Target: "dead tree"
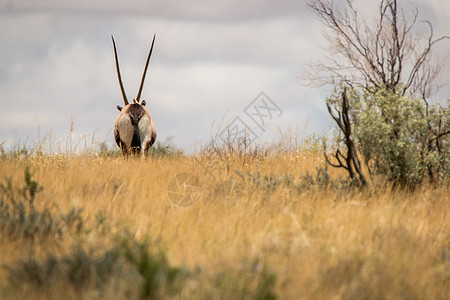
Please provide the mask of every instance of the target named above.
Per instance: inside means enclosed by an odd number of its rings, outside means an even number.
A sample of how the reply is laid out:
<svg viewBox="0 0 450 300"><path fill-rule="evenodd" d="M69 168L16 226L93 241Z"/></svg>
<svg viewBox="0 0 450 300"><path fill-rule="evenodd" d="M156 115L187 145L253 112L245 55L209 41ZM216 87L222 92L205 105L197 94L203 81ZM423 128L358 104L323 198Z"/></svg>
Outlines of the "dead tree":
<svg viewBox="0 0 450 300"><path fill-rule="evenodd" d="M352 126L349 111L350 107L348 98L345 88L342 94L342 100L341 111L332 108L328 102L327 107L330 115L339 127L344 136L344 141L346 148L346 154L344 155L339 148L336 151L333 156L337 162L332 162L325 151L324 154L327 163L336 168L344 168L348 173L352 181L356 178L361 185L365 186L367 182L362 172L360 160L359 160L356 148L352 138Z"/></svg>
<svg viewBox="0 0 450 300"><path fill-rule="evenodd" d="M429 116L428 109L429 105L428 98L447 83L439 78L446 65L433 55L432 51L436 44L450 37L446 36L435 38L432 24L428 21L419 22L418 8L413 9L411 18L407 18L398 6L398 0L379 0L378 16L374 24L368 24L365 18L361 17L354 5L352 0L345 0L343 5L336 5L333 0L308 0L308 5L328 30L329 55L316 64L311 65L310 72L305 75L306 83L318 86L329 84L335 86L344 86L354 90L364 90L369 93L375 93L381 90L385 90L401 96L410 96L423 99L426 110L426 116ZM328 110L332 118L336 122L345 138L345 144L347 148L347 156L338 149L334 156L335 162L331 162L327 155L327 162L333 166L345 168L353 180L357 176L363 185L366 181L362 174L360 164L351 134L352 125L349 116L349 103L344 88L341 107L332 109L327 103ZM424 158L432 150L442 155L441 145L449 134L448 128L442 128L428 122L429 137L423 143L423 154ZM432 172L436 172L429 169L430 177L434 176Z"/></svg>
<svg viewBox="0 0 450 300"><path fill-rule="evenodd" d="M370 92L376 91L383 88L398 94L404 95L408 92L413 95L421 97L424 101L443 86L444 82L439 78L444 68L444 64L432 55L433 46L449 36L442 36L435 39L432 24L428 21L421 22L429 29L417 31L419 26L417 7L413 11L410 20L400 13L396 0L381 0L379 5L378 16L375 24L367 24L364 18L360 17L351 0L346 0L345 8L338 9L332 0L309 0L308 5L319 18L331 34L327 35L329 42L329 56L324 60L311 66L311 72L306 76L309 83L320 84L344 84L352 88L363 88Z"/></svg>

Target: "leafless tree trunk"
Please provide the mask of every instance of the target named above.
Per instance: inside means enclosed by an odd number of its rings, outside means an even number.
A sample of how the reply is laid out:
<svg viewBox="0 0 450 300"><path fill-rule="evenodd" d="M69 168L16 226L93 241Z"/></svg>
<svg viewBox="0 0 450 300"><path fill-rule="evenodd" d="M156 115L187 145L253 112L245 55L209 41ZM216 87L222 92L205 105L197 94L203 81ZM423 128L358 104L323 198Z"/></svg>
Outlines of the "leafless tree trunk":
<svg viewBox="0 0 450 300"><path fill-rule="evenodd" d="M336 5L333 0L308 0L308 5L324 24L330 34L326 36L329 42L329 56L320 62L311 66L310 72L306 75L307 83L318 86L331 84L335 87L343 86L342 102L333 104L327 103L328 111L344 136L347 154L343 155L339 148L333 156L333 161L325 154L327 162L334 167L341 167L347 170L352 180L357 176L361 184L365 185L366 181L362 173L356 147L352 137L352 124L349 113L349 103L346 92L345 87L355 90L364 90L370 93L375 93L381 90L386 90L398 95L421 98L426 106L426 114L428 118L428 98L443 86L444 82L439 78L444 68L444 64L433 56L432 49L439 42L450 37L446 36L435 38L432 25L429 21L422 22L425 27L420 27L417 8L413 9L411 18L407 18L399 8L396 0L379 0L378 16L373 24L368 24L364 18L360 16L352 0L345 0L343 5ZM429 150L441 153L440 146L442 138L449 134L448 128L435 130L428 120L428 129L431 138L424 142L424 158ZM398 138L394 132L392 139Z"/></svg>
<svg viewBox="0 0 450 300"><path fill-rule="evenodd" d="M327 107L330 114L344 135L344 142L346 146L346 155L342 154L341 149L337 149L334 155L336 162L331 161L326 152L324 153L327 163L336 168L343 168L348 171L350 177L353 181L356 177L361 185L365 186L367 182L362 172L361 164L357 152L356 147L352 139L352 128L349 111L350 107L346 89L342 93L342 101L341 105L342 109L339 111L332 108L327 102Z"/></svg>

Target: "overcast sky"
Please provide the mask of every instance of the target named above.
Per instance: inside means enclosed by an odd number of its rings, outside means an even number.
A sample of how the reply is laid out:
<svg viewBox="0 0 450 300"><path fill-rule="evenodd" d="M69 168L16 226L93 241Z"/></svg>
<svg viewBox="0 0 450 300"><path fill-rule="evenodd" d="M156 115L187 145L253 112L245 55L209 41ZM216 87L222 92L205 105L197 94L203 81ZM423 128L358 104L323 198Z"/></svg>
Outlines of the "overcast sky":
<svg viewBox="0 0 450 300"><path fill-rule="evenodd" d="M204 145L225 115L225 124L237 116L250 127L257 127L256 134L264 140L276 139L276 132L290 130L300 135L321 134L330 130L330 120L326 111L324 99L330 88L307 88L298 83L306 64L321 59L326 44L321 23L307 7L305 0L251 1L226 0L212 1L76 0L0 0L0 142L34 141L39 127L41 136L51 135L54 140L67 140L72 117L74 125L74 138L95 133L95 143L105 142L113 146L112 128L118 113L115 105L123 103L116 75L111 37L113 33L117 45L125 89L130 100L136 96L142 72L153 34L158 33L142 96L146 101L157 128L159 142L171 137L175 145L189 151ZM450 34L450 0L426 0L422 1L399 1L405 9L419 8L421 19L428 19L433 23L436 35ZM281 111L261 129L243 111L262 91L266 94ZM371 13L370 1L356 1L365 13ZM444 42L439 50L442 55L449 55L450 42Z"/></svg>

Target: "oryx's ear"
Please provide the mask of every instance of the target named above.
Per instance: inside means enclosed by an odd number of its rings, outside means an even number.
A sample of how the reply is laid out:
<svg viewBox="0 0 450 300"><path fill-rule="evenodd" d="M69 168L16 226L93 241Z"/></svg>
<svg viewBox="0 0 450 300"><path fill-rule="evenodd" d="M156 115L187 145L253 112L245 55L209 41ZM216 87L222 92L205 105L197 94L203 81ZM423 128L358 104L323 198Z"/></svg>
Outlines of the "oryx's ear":
<svg viewBox="0 0 450 300"><path fill-rule="evenodd" d="M117 105L117 108L120 112L123 108L121 106Z"/></svg>
<svg viewBox="0 0 450 300"><path fill-rule="evenodd" d="M142 100L141 105L144 106L146 105L146 101L144 100Z"/></svg>

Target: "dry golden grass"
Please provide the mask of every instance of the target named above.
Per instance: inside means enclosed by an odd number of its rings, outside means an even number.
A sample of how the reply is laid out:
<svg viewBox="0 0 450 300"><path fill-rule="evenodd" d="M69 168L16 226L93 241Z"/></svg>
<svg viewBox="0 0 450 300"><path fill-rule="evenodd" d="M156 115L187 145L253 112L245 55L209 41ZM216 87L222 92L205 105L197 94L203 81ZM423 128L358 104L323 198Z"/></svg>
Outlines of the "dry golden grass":
<svg viewBox="0 0 450 300"><path fill-rule="evenodd" d="M163 298L201 299L263 298L250 292L258 289L257 285L271 284L253 277L245 282L245 277L263 272L277 275L273 291L280 299L447 299L450 294L450 199L449 186L433 187L423 185L412 192L394 189L384 182L363 191L318 183L308 184L303 177L307 172L315 176L316 166L324 167L322 155L305 151L283 155L240 157L233 155L201 155L143 159L103 158L68 156L39 157L0 160L0 180L11 176L13 186L22 186L25 167L29 166L34 179L45 188L35 198L36 207L50 205L54 211L66 212L75 207L83 208L84 231L78 234L65 232L59 237L51 237L42 241L11 237L0 231L0 254L2 265L15 265L18 260L31 257L44 260L49 253L59 257L70 252L76 246L91 249L104 248L113 244L125 229L135 240L150 239L149 249L162 249L173 266L185 267L191 272L176 295L159 294ZM138 293L119 280L100 291L91 286L76 292L61 283L43 287L29 287L25 281L21 287L13 287L8 280L8 269L4 267L0 269L0 292L10 299L21 298L32 293L39 298L104 298L125 299L137 297ZM176 206L168 197L168 185L171 179L179 173L190 173L199 179L201 190L190 191L197 202L187 207ZM330 176L337 180L339 172L329 169Z"/></svg>

